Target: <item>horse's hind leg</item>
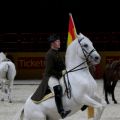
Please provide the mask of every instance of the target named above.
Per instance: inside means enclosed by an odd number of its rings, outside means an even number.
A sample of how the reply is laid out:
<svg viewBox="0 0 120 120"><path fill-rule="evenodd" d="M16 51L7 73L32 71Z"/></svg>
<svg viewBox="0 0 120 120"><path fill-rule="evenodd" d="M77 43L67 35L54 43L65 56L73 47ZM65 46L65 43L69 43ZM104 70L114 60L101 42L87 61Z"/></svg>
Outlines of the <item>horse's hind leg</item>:
<svg viewBox="0 0 120 120"><path fill-rule="evenodd" d="M12 102L12 94L13 86L14 82L13 84L14 80L13 78L11 79L9 79L8 90L8 99L11 104Z"/></svg>
<svg viewBox="0 0 120 120"><path fill-rule="evenodd" d="M108 90L106 88L105 93L105 99L108 105L110 103L108 99Z"/></svg>
<svg viewBox="0 0 120 120"><path fill-rule="evenodd" d="M7 92L8 96L8 99L9 103L12 103L11 90L11 88L8 88L8 94Z"/></svg>
<svg viewBox="0 0 120 120"><path fill-rule="evenodd" d="M8 85L8 94L7 92L8 96L8 99L11 104L12 102L12 94L13 84L13 80L9 80L10 83Z"/></svg>
<svg viewBox="0 0 120 120"><path fill-rule="evenodd" d="M1 91L2 95L0 96L2 96L1 101L4 101L5 97L5 82L6 81L2 80L1 85Z"/></svg>
<svg viewBox="0 0 120 120"><path fill-rule="evenodd" d="M111 87L111 86L108 80L106 79L104 79L104 89L105 95L104 93L105 97L105 102L106 100L107 104L109 104L108 95L110 94L108 94ZM106 80L106 81L105 82L105 80Z"/></svg>
<svg viewBox="0 0 120 120"><path fill-rule="evenodd" d="M114 93L116 84L117 84L117 81L113 81L111 90L113 90L111 92L112 96L112 100L113 100L116 105L117 103L117 101L116 101Z"/></svg>

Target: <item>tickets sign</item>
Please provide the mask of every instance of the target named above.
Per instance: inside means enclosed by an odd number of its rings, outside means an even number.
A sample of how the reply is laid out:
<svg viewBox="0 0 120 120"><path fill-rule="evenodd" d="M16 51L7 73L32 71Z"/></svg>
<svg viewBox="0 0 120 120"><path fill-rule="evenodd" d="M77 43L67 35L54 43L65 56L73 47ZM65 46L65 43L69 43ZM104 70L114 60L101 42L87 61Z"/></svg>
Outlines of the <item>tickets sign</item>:
<svg viewBox="0 0 120 120"><path fill-rule="evenodd" d="M45 58L43 57L18 57L16 63L17 63L17 67L20 69L43 69L45 66Z"/></svg>

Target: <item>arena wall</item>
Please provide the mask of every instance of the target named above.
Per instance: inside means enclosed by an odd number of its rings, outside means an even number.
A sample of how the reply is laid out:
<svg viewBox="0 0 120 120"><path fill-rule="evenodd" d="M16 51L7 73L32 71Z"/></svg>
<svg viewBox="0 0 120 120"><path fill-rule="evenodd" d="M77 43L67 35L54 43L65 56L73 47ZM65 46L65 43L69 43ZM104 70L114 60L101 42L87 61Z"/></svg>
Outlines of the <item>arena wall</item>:
<svg viewBox="0 0 120 120"><path fill-rule="evenodd" d="M44 55L45 57L45 52L9 52L11 53L7 53L8 57L15 63L17 71L16 80L19 79L42 79L43 73L45 66L45 60ZM120 58L120 51L104 51L106 52L100 51L102 52L99 52L101 56L101 62L100 64L96 66L95 72L95 76L93 76L97 79L103 78L102 77L102 75L106 64L111 62L115 60L119 60ZM63 55L65 54L63 53L62 53Z"/></svg>

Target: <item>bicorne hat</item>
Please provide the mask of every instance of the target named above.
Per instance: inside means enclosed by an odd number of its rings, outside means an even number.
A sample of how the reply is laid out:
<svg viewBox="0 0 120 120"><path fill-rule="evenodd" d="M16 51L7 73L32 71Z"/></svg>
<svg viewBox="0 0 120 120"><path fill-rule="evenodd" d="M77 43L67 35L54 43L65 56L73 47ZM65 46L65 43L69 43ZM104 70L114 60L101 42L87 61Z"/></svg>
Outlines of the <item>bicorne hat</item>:
<svg viewBox="0 0 120 120"><path fill-rule="evenodd" d="M59 39L60 41L60 36L57 35L57 34L53 34L49 36L51 37L48 38L48 40L50 43L55 41Z"/></svg>

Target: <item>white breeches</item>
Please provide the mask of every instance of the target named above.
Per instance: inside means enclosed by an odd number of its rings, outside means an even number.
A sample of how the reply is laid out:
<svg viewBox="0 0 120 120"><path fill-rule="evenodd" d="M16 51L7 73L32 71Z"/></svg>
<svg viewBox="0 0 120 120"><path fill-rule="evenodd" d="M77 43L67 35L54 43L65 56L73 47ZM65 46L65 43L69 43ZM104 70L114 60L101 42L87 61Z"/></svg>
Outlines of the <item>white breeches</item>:
<svg viewBox="0 0 120 120"><path fill-rule="evenodd" d="M59 80L56 78L52 76L49 78L48 85L50 88L51 92L55 93L54 92L53 87L57 85L60 85Z"/></svg>

